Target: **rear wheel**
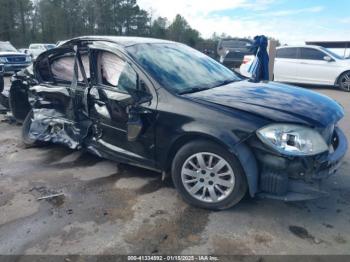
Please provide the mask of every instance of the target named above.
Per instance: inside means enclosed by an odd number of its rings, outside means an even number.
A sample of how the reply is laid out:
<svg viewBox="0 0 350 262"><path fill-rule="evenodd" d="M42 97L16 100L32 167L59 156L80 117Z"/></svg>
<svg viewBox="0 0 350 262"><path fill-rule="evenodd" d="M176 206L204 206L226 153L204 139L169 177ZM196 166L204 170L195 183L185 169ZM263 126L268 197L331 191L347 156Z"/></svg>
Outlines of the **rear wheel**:
<svg viewBox="0 0 350 262"><path fill-rule="evenodd" d="M221 210L229 208L238 203L243 197L247 190L247 185L244 173L237 158L220 146L209 141L195 141L186 145L179 150L174 159L172 167L172 178L177 189L184 199L184 200L193 205L203 208L215 210Z"/></svg>
<svg viewBox="0 0 350 262"><path fill-rule="evenodd" d="M340 89L347 92L350 92L350 71L347 71L340 75L340 76L338 80L338 84Z"/></svg>
<svg viewBox="0 0 350 262"><path fill-rule="evenodd" d="M28 100L28 96L26 91L28 87L24 85L18 81L14 82L16 83L12 83L12 85L10 89L9 100L9 105L13 115L18 123L23 123L24 120L28 114L31 109L31 107Z"/></svg>
<svg viewBox="0 0 350 262"><path fill-rule="evenodd" d="M2 93L4 89L4 79L2 75L0 73L0 93Z"/></svg>

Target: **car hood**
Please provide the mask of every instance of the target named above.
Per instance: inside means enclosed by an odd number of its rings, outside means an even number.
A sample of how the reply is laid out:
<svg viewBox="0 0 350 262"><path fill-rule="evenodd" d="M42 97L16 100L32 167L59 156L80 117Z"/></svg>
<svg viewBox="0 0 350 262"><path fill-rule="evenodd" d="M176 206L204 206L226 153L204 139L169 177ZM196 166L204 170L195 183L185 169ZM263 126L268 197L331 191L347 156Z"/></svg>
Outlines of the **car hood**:
<svg viewBox="0 0 350 262"><path fill-rule="evenodd" d="M17 52L1 52L0 50L0 54L1 56L12 55L25 55L25 54Z"/></svg>
<svg viewBox="0 0 350 262"><path fill-rule="evenodd" d="M321 126L325 127L340 120L344 115L344 111L340 104L328 97L305 89L291 86L274 82L260 83L252 83L247 80L233 83L228 85L186 95L189 98L208 102L255 114L271 120L275 122L283 122L298 123L313 126Z"/></svg>

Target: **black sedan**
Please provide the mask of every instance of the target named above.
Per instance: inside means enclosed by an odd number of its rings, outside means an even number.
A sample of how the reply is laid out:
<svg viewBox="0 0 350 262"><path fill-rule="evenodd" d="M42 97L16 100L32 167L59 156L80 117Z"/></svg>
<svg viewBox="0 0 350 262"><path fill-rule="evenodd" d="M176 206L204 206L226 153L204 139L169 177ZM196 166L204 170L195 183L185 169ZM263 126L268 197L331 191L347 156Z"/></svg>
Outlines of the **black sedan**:
<svg viewBox="0 0 350 262"><path fill-rule="evenodd" d="M140 166L161 172L165 175L170 174L177 190L187 202L200 207L219 210L228 208L236 204L248 193L251 197L260 196L290 201L311 199L326 195L320 184L322 180L335 173L347 149L347 140L337 124L344 115L342 107L332 99L307 90L275 83L253 83L229 70L209 57L182 44L155 39L120 37L80 37L68 41L59 47L41 54L33 66L14 75L10 92L10 103L13 114L19 121L23 121L23 141L28 146L49 143L60 143L74 149L85 149L101 157Z"/></svg>

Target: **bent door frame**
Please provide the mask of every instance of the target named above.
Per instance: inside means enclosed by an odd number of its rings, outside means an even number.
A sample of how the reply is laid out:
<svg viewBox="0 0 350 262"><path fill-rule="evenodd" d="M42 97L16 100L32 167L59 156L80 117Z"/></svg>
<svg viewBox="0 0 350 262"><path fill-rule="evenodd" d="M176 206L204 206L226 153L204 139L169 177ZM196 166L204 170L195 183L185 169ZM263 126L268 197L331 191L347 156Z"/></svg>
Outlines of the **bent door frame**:
<svg viewBox="0 0 350 262"><path fill-rule="evenodd" d="M148 127L149 129L146 135L150 135L147 138L143 137L138 141L134 142L125 142L130 147L119 148L118 146L111 144L105 142L101 137L96 139L96 144L109 152L113 157L123 161L136 163L146 167L155 168L155 132L156 112L158 100L158 96L153 84L150 80L130 58L130 57L121 50L117 48L114 48L101 42L95 42L88 47L95 52L109 52L119 57L127 63L134 70L138 77L137 80L139 84L141 78L145 83L153 99L144 107L151 111L154 117L152 120L152 126ZM92 76L93 76L89 97L90 103L93 99L92 96L92 92L99 92L98 89L105 89L109 92L114 92L118 95L123 95L109 86L100 86L100 81L98 71L96 57L91 55ZM143 152L139 153L140 143L147 144L146 152L149 149L148 153ZM127 135L126 130L117 127L116 130L121 133L123 133L123 139L127 139ZM92 122L99 124L99 119L94 118ZM139 141L143 139L143 142Z"/></svg>

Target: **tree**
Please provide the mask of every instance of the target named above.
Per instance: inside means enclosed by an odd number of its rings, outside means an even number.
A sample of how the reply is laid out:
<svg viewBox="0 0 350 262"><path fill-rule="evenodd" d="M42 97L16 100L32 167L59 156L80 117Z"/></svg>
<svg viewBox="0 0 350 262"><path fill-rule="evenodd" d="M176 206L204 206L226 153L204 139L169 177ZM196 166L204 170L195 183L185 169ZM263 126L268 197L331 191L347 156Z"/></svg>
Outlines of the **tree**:
<svg viewBox="0 0 350 262"><path fill-rule="evenodd" d="M171 25L169 26L168 31L168 38L171 40L179 42L185 43L193 47L197 44L196 43L200 40L200 33L196 30L191 28L188 23L182 16L178 14L175 18Z"/></svg>
<svg viewBox="0 0 350 262"><path fill-rule="evenodd" d="M184 43L201 50L206 49L215 50L218 40L229 36L223 33L220 36L215 32L211 39L202 39L199 32L191 27L184 17L182 17L179 13L171 23L164 17L159 17L153 20L153 13L151 8L150 13L143 9L137 4L137 0L0 0L0 41L10 41L16 46L24 46L34 42L56 42L60 40L64 40L81 35L122 35L145 36L171 40Z"/></svg>
<svg viewBox="0 0 350 262"><path fill-rule="evenodd" d="M33 7L31 0L1 0L0 17L0 39L10 41L17 45L21 45L27 43L30 37L28 33L31 22L31 18Z"/></svg>
<svg viewBox="0 0 350 262"><path fill-rule="evenodd" d="M158 17L157 19L153 21L150 31L150 35L153 37L158 38L166 38L167 34L167 26L168 22L167 18L163 17Z"/></svg>

